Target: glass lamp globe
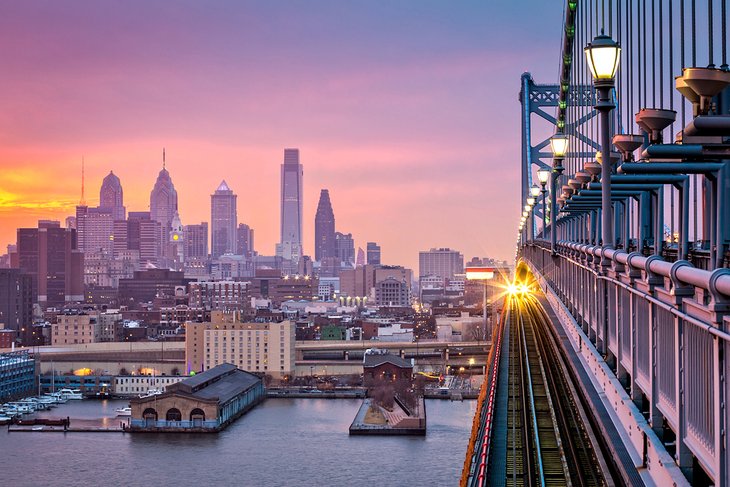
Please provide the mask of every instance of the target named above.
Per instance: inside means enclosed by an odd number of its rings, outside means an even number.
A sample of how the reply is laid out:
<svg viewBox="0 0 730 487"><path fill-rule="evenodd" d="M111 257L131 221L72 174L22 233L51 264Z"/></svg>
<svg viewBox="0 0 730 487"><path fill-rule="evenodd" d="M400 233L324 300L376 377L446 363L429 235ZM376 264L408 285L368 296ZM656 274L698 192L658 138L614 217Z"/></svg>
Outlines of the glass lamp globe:
<svg viewBox="0 0 730 487"><path fill-rule="evenodd" d="M565 157L568 149L568 139L567 135L563 134L556 134L550 139L550 143L553 154L554 157L561 158Z"/></svg>
<svg viewBox="0 0 730 487"><path fill-rule="evenodd" d="M584 50L587 59L587 63L593 76L594 80L610 80L614 79L618 67L621 50L618 43L614 41L611 37L601 34L593 39L593 41L586 46Z"/></svg>

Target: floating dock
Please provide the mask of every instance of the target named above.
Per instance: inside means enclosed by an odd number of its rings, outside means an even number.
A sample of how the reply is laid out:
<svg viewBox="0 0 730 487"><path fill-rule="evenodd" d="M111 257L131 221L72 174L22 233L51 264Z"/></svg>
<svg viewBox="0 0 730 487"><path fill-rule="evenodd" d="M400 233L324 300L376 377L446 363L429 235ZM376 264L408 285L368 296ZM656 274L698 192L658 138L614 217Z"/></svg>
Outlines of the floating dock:
<svg viewBox="0 0 730 487"><path fill-rule="evenodd" d="M426 432L426 412L424 399L419 397L415 411L410 411L400 401L396 400L392 411L387 410L378 405L370 398L365 398L349 430L349 435L405 435L424 436Z"/></svg>

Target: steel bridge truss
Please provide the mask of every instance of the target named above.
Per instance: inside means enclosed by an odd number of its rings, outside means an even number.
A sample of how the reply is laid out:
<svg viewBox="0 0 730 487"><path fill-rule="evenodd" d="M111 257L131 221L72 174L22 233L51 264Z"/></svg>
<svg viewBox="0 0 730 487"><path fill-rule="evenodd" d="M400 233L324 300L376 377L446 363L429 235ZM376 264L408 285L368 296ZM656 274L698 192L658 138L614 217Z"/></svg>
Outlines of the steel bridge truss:
<svg viewBox="0 0 730 487"><path fill-rule="evenodd" d="M588 85L582 85L569 88L564 101L561 97L561 85L550 85L536 84L530 73L524 73L521 77L521 89L519 97L521 105L522 155L522 202L529 196L530 188L533 184L533 174L540 169L552 169L552 153L549 146L550 142L549 137L533 143L532 113L536 115L550 124L555 128L563 131L594 150L593 152L579 151L570 152L573 157L592 157L599 148L599 144L588 135L586 129L586 124L596 116L596 112L591 110L574 122L564 122L544 109L564 107L566 103L576 107L593 107L595 96L593 87ZM547 216L542 213L542 199L548 197L547 192L539 196L535 208L535 215L542 217ZM533 221L533 228L537 224Z"/></svg>

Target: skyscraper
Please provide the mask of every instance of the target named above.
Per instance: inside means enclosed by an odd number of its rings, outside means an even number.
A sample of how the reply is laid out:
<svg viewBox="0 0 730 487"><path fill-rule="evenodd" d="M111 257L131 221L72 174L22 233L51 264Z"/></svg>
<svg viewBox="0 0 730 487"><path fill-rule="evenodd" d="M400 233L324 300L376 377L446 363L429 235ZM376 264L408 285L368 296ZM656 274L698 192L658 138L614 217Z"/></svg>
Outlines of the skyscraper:
<svg viewBox="0 0 730 487"><path fill-rule="evenodd" d="M211 196L211 254L214 259L226 253L234 253L236 249L237 205L237 197L229 187L224 180L220 184L216 190Z"/></svg>
<svg viewBox="0 0 730 487"><path fill-rule="evenodd" d="M462 274L464 271L464 259L462 254L458 251L447 248L433 248L428 251L423 251L419 252L419 277L430 276L437 276L444 281L452 279L455 274Z"/></svg>
<svg viewBox="0 0 730 487"><path fill-rule="evenodd" d="M112 212L115 210L109 207L98 207L76 206L76 225L78 241L78 249L85 253L98 252L105 252L111 255L114 245L113 239L115 219Z"/></svg>
<svg viewBox="0 0 730 487"><path fill-rule="evenodd" d="M165 158L163 149L163 168L159 173L153 189L150 196L150 217L152 220L160 223L160 242L166 242L169 236L171 229L171 224L174 216L178 209L178 197L169 173L165 167Z"/></svg>
<svg viewBox="0 0 730 487"><path fill-rule="evenodd" d="M351 233L345 234L339 232L335 232L336 248L336 254L340 262L345 265L355 265L355 258L354 241Z"/></svg>
<svg viewBox="0 0 730 487"><path fill-rule="evenodd" d="M237 249L236 254L245 256L248 258L252 257L254 250L254 230L247 224L242 223L238 225L237 234Z"/></svg>
<svg viewBox="0 0 730 487"><path fill-rule="evenodd" d="M0 321L6 329L14 330L16 334L20 334L24 344L31 343L33 315L32 316L33 301L31 276L24 274L18 269L0 269Z"/></svg>
<svg viewBox="0 0 730 487"><path fill-rule="evenodd" d="M329 257L336 257L335 230L335 218L330 199L328 189L322 189L315 217L315 260L320 261Z"/></svg>
<svg viewBox="0 0 730 487"><path fill-rule="evenodd" d="M185 256L186 261L192 259L206 259L208 256L208 222L202 222L197 225L185 225L184 228Z"/></svg>
<svg viewBox="0 0 730 487"><path fill-rule="evenodd" d="M129 211L127 222L115 222L115 235L114 239L115 247L115 252L121 252L125 250L131 250L138 251L140 263L144 265L149 264L157 264L160 258L160 251L162 244L168 240L161 240L161 226L159 222L151 219L150 212L133 212Z"/></svg>
<svg viewBox="0 0 730 487"><path fill-rule="evenodd" d="M302 248L302 217L303 195L303 167L299 162L299 149L284 149L284 162L281 166L281 237L276 249L277 256L297 262L303 253Z"/></svg>
<svg viewBox="0 0 730 487"><path fill-rule="evenodd" d="M123 192L120 180L111 170L110 172L104 179L100 191L100 202L99 207L109 209L114 220L124 220L126 216L126 210L123 203Z"/></svg>
<svg viewBox="0 0 730 487"><path fill-rule="evenodd" d="M381 249L379 245L375 242L367 242L367 248L366 246L367 256L367 263L371 265L381 265Z"/></svg>
<svg viewBox="0 0 730 487"><path fill-rule="evenodd" d="M33 299L43 307L50 306L61 306L67 301L83 301L83 283L84 255L77 248L76 230L61 228L58 221L39 221L39 228L18 228L17 236L18 265L22 273L30 275Z"/></svg>

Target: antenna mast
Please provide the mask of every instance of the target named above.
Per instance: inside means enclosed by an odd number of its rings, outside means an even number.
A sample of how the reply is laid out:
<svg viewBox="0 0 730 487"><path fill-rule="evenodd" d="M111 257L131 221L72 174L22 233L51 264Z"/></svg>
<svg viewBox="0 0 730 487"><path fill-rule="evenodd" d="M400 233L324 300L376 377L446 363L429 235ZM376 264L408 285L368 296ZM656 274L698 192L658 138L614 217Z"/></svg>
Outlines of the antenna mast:
<svg viewBox="0 0 730 487"><path fill-rule="evenodd" d="M86 206L85 195L84 179L85 173L85 165L84 156L82 156L82 166L81 177L82 175L81 184L81 193L80 206Z"/></svg>

